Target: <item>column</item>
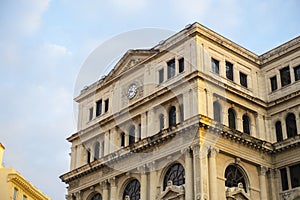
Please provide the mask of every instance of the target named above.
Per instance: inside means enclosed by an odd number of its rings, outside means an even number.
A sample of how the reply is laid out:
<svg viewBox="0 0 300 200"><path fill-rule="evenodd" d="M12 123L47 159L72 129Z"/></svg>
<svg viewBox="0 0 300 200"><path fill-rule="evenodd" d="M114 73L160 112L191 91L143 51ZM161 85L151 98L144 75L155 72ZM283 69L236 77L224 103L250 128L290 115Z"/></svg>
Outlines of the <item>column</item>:
<svg viewBox="0 0 300 200"><path fill-rule="evenodd" d="M76 200L82 200L82 193L79 191L74 194L76 198Z"/></svg>
<svg viewBox="0 0 300 200"><path fill-rule="evenodd" d="M77 153L77 146L72 146L71 149L71 162L70 169L72 170L76 168ZM2 158L0 158L0 163L2 160ZM1 162L0 165L2 164Z"/></svg>
<svg viewBox="0 0 300 200"><path fill-rule="evenodd" d="M213 107L213 97L211 92L210 91L206 91L206 106L207 104L206 110L207 116L213 119L214 118Z"/></svg>
<svg viewBox="0 0 300 200"><path fill-rule="evenodd" d="M147 129L148 136L152 136L153 135L155 131L153 130L156 130L154 122L154 112L153 108L149 108L151 109L148 111L148 119L147 119L148 121L147 126L148 124L147 128L148 130Z"/></svg>
<svg viewBox="0 0 300 200"><path fill-rule="evenodd" d="M201 192L201 178L200 161L200 148L199 144L195 144L197 145L192 146L193 156L193 162L194 180L194 191L195 197L200 196Z"/></svg>
<svg viewBox="0 0 300 200"><path fill-rule="evenodd" d="M110 135L110 131L106 132L105 131L104 138L104 155L103 153L104 156L108 154L109 154L109 142L110 144L109 139Z"/></svg>
<svg viewBox="0 0 300 200"><path fill-rule="evenodd" d="M185 199L189 199L192 200L194 198L193 191L193 177L192 160L190 148L188 148L184 150L185 158L185 191Z"/></svg>
<svg viewBox="0 0 300 200"><path fill-rule="evenodd" d="M157 183L157 177L155 165L155 161L154 161L151 163L147 164L148 168L150 172L150 182L149 187L150 185L149 190L149 199L152 200L156 199Z"/></svg>
<svg viewBox="0 0 300 200"><path fill-rule="evenodd" d="M258 171L259 175L260 189L260 199L262 200L267 199L267 195L266 180L266 176L267 168L263 166L259 166Z"/></svg>
<svg viewBox="0 0 300 200"><path fill-rule="evenodd" d="M216 161L216 156L219 151L217 148L212 147L210 148L209 161L209 177L210 195L210 200L218 200L218 195L217 182L217 178Z"/></svg>
<svg viewBox="0 0 300 200"><path fill-rule="evenodd" d="M275 199L273 200L277 199L277 195L278 191L276 186L277 178L278 177L276 169L272 169L270 170L270 174L271 190L271 199Z"/></svg>
<svg viewBox="0 0 300 200"><path fill-rule="evenodd" d="M103 190L102 195L103 200L109 200L108 191L108 181L106 180L101 183L102 187L102 192Z"/></svg>
<svg viewBox="0 0 300 200"><path fill-rule="evenodd" d="M113 178L111 178L109 179L110 185L110 191L111 189L110 196L110 200L117 200L116 196L117 192L116 180L114 176Z"/></svg>
<svg viewBox="0 0 300 200"><path fill-rule="evenodd" d="M180 108L179 104L177 104L175 105L176 109L176 124L178 124L179 123L181 119L179 118L181 118L180 115Z"/></svg>
<svg viewBox="0 0 300 200"><path fill-rule="evenodd" d="M147 189L148 191L147 181L146 166L141 166L139 170L141 174L141 197L140 195L141 199L141 200L145 200L149 199L147 197Z"/></svg>
<svg viewBox="0 0 300 200"><path fill-rule="evenodd" d="M143 113L141 115L141 139L146 138L147 136L147 112Z"/></svg>
<svg viewBox="0 0 300 200"><path fill-rule="evenodd" d="M283 139L287 139L287 133L286 126L286 122L284 118L282 118L281 121L282 131Z"/></svg>
<svg viewBox="0 0 300 200"><path fill-rule="evenodd" d="M296 122L297 134L300 134L300 118L298 114L297 114L295 116L296 118ZM298 111L296 112L298 113Z"/></svg>
<svg viewBox="0 0 300 200"><path fill-rule="evenodd" d="M265 135L264 124L264 118L261 114L257 113L256 117L256 136L261 139L264 140L265 140L265 136L264 133ZM252 130L251 135L255 136L253 133L252 135L253 131Z"/></svg>

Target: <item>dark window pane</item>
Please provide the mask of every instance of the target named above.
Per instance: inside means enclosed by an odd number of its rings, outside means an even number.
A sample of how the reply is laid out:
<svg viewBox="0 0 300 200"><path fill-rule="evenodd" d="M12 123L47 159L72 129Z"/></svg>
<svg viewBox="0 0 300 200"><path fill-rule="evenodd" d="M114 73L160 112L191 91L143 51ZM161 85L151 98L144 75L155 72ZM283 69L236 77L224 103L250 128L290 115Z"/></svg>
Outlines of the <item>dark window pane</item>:
<svg viewBox="0 0 300 200"><path fill-rule="evenodd" d="M233 187L238 187L238 184L241 183L243 184L243 187L246 192L247 192L246 187L246 180L244 176L244 174L237 166L233 165L230 165L226 168L225 173L225 186L230 188Z"/></svg>
<svg viewBox="0 0 300 200"><path fill-rule="evenodd" d="M100 100L96 102L96 116L97 116L101 115L102 111L102 100Z"/></svg>
<svg viewBox="0 0 300 200"><path fill-rule="evenodd" d="M221 107L219 103L218 102L214 102L213 105L214 120L220 123L221 123Z"/></svg>
<svg viewBox="0 0 300 200"><path fill-rule="evenodd" d="M240 73L240 84L245 87L247 88L247 75L241 72Z"/></svg>
<svg viewBox="0 0 300 200"><path fill-rule="evenodd" d="M297 135L297 131L296 122L295 115L291 113L286 117L286 129L288 138L293 137L296 135Z"/></svg>
<svg viewBox="0 0 300 200"><path fill-rule="evenodd" d="M271 85L271 89L272 91L277 90L277 80L276 76L270 78Z"/></svg>
<svg viewBox="0 0 300 200"><path fill-rule="evenodd" d="M211 58L212 70L213 72L219 74L219 61L213 58Z"/></svg>
<svg viewBox="0 0 300 200"><path fill-rule="evenodd" d="M162 70L159 70L159 83L162 83L164 80L164 69L160 69Z"/></svg>
<svg viewBox="0 0 300 200"><path fill-rule="evenodd" d="M89 120L92 120L93 118L93 107L89 109Z"/></svg>
<svg viewBox="0 0 300 200"><path fill-rule="evenodd" d="M174 76L175 76L175 59L173 59L167 62L168 74L168 79Z"/></svg>
<svg viewBox="0 0 300 200"><path fill-rule="evenodd" d="M291 83L290 74L290 72L289 67L286 67L280 70L281 84L282 87L287 85Z"/></svg>
<svg viewBox="0 0 300 200"><path fill-rule="evenodd" d="M227 61L226 62L226 77L232 81L233 81L233 64Z"/></svg>
<svg viewBox="0 0 300 200"><path fill-rule="evenodd" d="M91 159L91 154L90 149L87 149L86 153L87 155L86 160L87 158L87 163L90 163Z"/></svg>
<svg viewBox="0 0 300 200"><path fill-rule="evenodd" d="M179 73L183 72L184 70L184 58L182 58L178 60L179 68Z"/></svg>
<svg viewBox="0 0 300 200"><path fill-rule="evenodd" d="M281 181L282 190L285 191L283 190L288 190L288 181L286 168L282 168L284 169L280 169Z"/></svg>
<svg viewBox="0 0 300 200"><path fill-rule="evenodd" d="M178 163L173 165L168 169L168 170L165 175L164 179L164 183L163 188L165 190L167 186L168 182L168 181L172 181L172 184L178 186L185 184L185 171L182 165Z"/></svg>
<svg viewBox="0 0 300 200"><path fill-rule="evenodd" d="M183 122L184 120L184 107L182 103L180 106L180 114L179 112L180 116L180 122Z"/></svg>
<svg viewBox="0 0 300 200"><path fill-rule="evenodd" d="M300 164L292 166L291 165L290 170L291 184L292 188L299 187L300 185Z"/></svg>
<svg viewBox="0 0 300 200"><path fill-rule="evenodd" d="M296 81L300 80L300 65L294 68L295 81Z"/></svg>
<svg viewBox="0 0 300 200"><path fill-rule="evenodd" d="M242 119L243 121L243 132L250 135L250 121L248 116L247 115L243 115Z"/></svg>
<svg viewBox="0 0 300 200"><path fill-rule="evenodd" d="M125 200L126 196L128 196L130 200L140 200L140 182L138 180L134 179L135 180L130 181L127 185L125 189L123 194L123 198L121 199Z"/></svg>
<svg viewBox="0 0 300 200"><path fill-rule="evenodd" d="M105 99L104 105L105 103L104 108L105 106L104 111L105 112L107 112L109 108L109 99L107 99L106 101Z"/></svg>
<svg viewBox="0 0 300 200"><path fill-rule="evenodd" d="M94 148L94 160L98 160L99 159L100 147L100 143L98 142L96 142Z"/></svg>
<svg viewBox="0 0 300 200"><path fill-rule="evenodd" d="M282 129L281 123L279 120L278 123L277 121L275 125L276 131L276 137L278 142L283 140Z"/></svg>
<svg viewBox="0 0 300 200"><path fill-rule="evenodd" d="M124 147L125 145L125 134L123 131L121 134L121 147Z"/></svg>
<svg viewBox="0 0 300 200"><path fill-rule="evenodd" d="M141 128L141 124L139 124L138 127L138 140L141 140L141 130L142 132Z"/></svg>
<svg viewBox="0 0 300 200"><path fill-rule="evenodd" d="M162 114L160 114L159 118L160 126L160 130L164 129L164 115Z"/></svg>
<svg viewBox="0 0 300 200"><path fill-rule="evenodd" d="M134 144L135 140L135 126L133 125L131 125L129 129L129 145L130 145Z"/></svg>
<svg viewBox="0 0 300 200"><path fill-rule="evenodd" d="M228 116L229 128L234 129L236 129L236 124L235 119L236 121L235 116L235 112L231 107L228 111Z"/></svg>
<svg viewBox="0 0 300 200"><path fill-rule="evenodd" d="M169 115L169 126L173 126L176 125L176 110L175 106L173 106L170 108Z"/></svg>

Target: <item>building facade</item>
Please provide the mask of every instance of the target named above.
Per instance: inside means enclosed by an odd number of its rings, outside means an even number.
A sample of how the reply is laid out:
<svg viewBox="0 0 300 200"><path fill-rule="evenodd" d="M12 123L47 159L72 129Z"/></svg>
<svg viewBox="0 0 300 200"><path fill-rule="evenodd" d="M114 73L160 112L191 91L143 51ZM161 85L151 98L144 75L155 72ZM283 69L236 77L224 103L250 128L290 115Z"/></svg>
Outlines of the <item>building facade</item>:
<svg viewBox="0 0 300 200"><path fill-rule="evenodd" d="M3 200L51 200L51 198L44 194L37 188L27 180L18 172L13 168L7 168L2 165L2 159L5 148L0 142L0 195L0 199Z"/></svg>
<svg viewBox="0 0 300 200"><path fill-rule="evenodd" d="M300 36L261 55L257 55L249 51L198 23L194 23L150 49L140 50L130 50L124 55L107 76L85 88L75 100L79 105L78 131L70 136L67 140L72 143L70 170L59 178L68 185L68 193L65 199L72 200L172 200L178 199L193 200L229 200L234 199L263 200L300 199L300 105Z"/></svg>

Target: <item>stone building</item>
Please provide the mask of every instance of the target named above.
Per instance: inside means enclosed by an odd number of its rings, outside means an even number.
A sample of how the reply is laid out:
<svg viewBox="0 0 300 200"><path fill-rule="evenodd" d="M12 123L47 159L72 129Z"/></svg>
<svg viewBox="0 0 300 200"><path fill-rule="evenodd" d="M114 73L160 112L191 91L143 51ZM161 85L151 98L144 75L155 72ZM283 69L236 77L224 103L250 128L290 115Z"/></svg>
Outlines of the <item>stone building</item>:
<svg viewBox="0 0 300 200"><path fill-rule="evenodd" d="M60 177L68 186L67 200L138 200L172 200L176 199L195 200L213 200L238 199L259 200L300 199L300 117L300 36L261 55L257 55L198 23L194 23L150 49L130 50L123 56L106 77L85 88L75 100L79 105L78 131L66 139L72 143L70 171Z"/></svg>

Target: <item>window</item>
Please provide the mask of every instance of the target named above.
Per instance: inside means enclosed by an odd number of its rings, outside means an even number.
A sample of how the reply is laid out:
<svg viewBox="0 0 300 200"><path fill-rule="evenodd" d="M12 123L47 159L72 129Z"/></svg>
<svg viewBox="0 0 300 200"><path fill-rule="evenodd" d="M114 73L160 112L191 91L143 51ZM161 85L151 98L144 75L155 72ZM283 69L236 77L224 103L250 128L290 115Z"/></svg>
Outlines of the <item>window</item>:
<svg viewBox="0 0 300 200"><path fill-rule="evenodd" d="M184 70L184 58L182 58L178 60L179 68L179 73L182 73Z"/></svg>
<svg viewBox="0 0 300 200"><path fill-rule="evenodd" d="M236 122L235 111L231 108L229 108L228 111L228 118L229 128L234 129L236 129Z"/></svg>
<svg viewBox="0 0 300 200"><path fill-rule="evenodd" d="M297 135L297 131L296 122L295 115L292 113L290 113L286 118L286 126L287 136L288 138L293 137L296 135Z"/></svg>
<svg viewBox="0 0 300 200"><path fill-rule="evenodd" d="M165 115L161 114L160 113L159 118L160 130L163 130L165 125L164 124L164 116Z"/></svg>
<svg viewBox="0 0 300 200"><path fill-rule="evenodd" d="M279 121L277 121L275 125L276 133L277 142L284 140L283 139L282 129L281 122Z"/></svg>
<svg viewBox="0 0 300 200"><path fill-rule="evenodd" d="M213 58L211 58L212 71L215 73L219 74L219 61Z"/></svg>
<svg viewBox="0 0 300 200"><path fill-rule="evenodd" d="M92 106L89 110L89 121L93 119L93 108Z"/></svg>
<svg viewBox="0 0 300 200"><path fill-rule="evenodd" d="M159 83L162 83L164 80L164 69L160 69L158 73L159 73Z"/></svg>
<svg viewBox="0 0 300 200"><path fill-rule="evenodd" d="M92 200L102 200L102 198L101 194L98 193L94 195L91 199Z"/></svg>
<svg viewBox="0 0 300 200"><path fill-rule="evenodd" d="M167 62L168 75L168 79L174 76L175 76L175 59L173 59Z"/></svg>
<svg viewBox="0 0 300 200"><path fill-rule="evenodd" d="M13 200L17 200L18 189L16 188L14 188L13 199Z"/></svg>
<svg viewBox="0 0 300 200"><path fill-rule="evenodd" d="M295 188L300 186L300 164L295 165L291 166L290 167L290 172L291 184L292 188Z"/></svg>
<svg viewBox="0 0 300 200"><path fill-rule="evenodd" d="M96 142L94 146L94 160L98 160L99 159L100 147L100 143L98 142Z"/></svg>
<svg viewBox="0 0 300 200"><path fill-rule="evenodd" d="M105 107L104 110L105 113L108 112L109 106L109 99L107 99L106 101L105 99L104 106Z"/></svg>
<svg viewBox="0 0 300 200"><path fill-rule="evenodd" d="M286 168L282 168L284 169L280 169L281 181L282 190L285 191L283 190L288 190L288 181L287 172Z"/></svg>
<svg viewBox="0 0 300 200"><path fill-rule="evenodd" d="M127 196L131 200L140 200L140 182L136 179L134 179L129 182L125 188L123 195L123 196L122 200L125 200Z"/></svg>
<svg viewBox="0 0 300 200"><path fill-rule="evenodd" d="M165 190L167 186L169 181L172 181L172 184L178 186L185 184L185 171L182 165L178 163L174 164L168 169L168 170L165 175L164 180L163 186L163 190Z"/></svg>
<svg viewBox="0 0 300 200"><path fill-rule="evenodd" d="M277 79L275 75L274 77L272 77L270 78L271 86L271 90L273 91L277 90Z"/></svg>
<svg viewBox="0 0 300 200"><path fill-rule="evenodd" d="M243 115L242 119L243 121L243 132L250 135L250 121L248 116L247 115Z"/></svg>
<svg viewBox="0 0 300 200"><path fill-rule="evenodd" d="M88 160L86 160L89 165L91 158L91 154L90 149L87 149L86 152L87 157L85 158Z"/></svg>
<svg viewBox="0 0 300 200"><path fill-rule="evenodd" d="M23 200L27 200L27 196L23 195Z"/></svg>
<svg viewBox="0 0 300 200"><path fill-rule="evenodd" d="M226 76L229 80L233 81L233 64L227 61L226 62Z"/></svg>
<svg viewBox="0 0 300 200"><path fill-rule="evenodd" d="M141 128L141 124L139 124L138 127L138 140L141 140L141 132L142 132Z"/></svg>
<svg viewBox="0 0 300 200"><path fill-rule="evenodd" d="M96 102L96 116L97 116L101 115L102 111L102 100L100 100Z"/></svg>
<svg viewBox="0 0 300 200"><path fill-rule="evenodd" d="M173 126L176 125L176 110L175 106L172 106L169 111L169 126Z"/></svg>
<svg viewBox="0 0 300 200"><path fill-rule="evenodd" d="M225 173L225 186L230 188L233 187L238 187L239 182L240 183L242 184L245 191L247 192L246 181L244 174L241 170L240 168L239 168L235 165L230 165L226 168Z"/></svg>
<svg viewBox="0 0 300 200"><path fill-rule="evenodd" d="M131 145L135 143L135 126L133 125L131 125L129 129L129 145Z"/></svg>
<svg viewBox="0 0 300 200"><path fill-rule="evenodd" d="M245 87L247 88L247 75L241 72L240 73L240 84Z"/></svg>
<svg viewBox="0 0 300 200"><path fill-rule="evenodd" d="M125 134L123 131L120 136L121 136L121 147L124 147L125 145Z"/></svg>
<svg viewBox="0 0 300 200"><path fill-rule="evenodd" d="M296 81L300 80L300 65L294 68L295 81Z"/></svg>
<svg viewBox="0 0 300 200"><path fill-rule="evenodd" d="M280 70L281 84L282 87L287 85L291 83L290 75L290 71L289 67L286 67Z"/></svg>
<svg viewBox="0 0 300 200"><path fill-rule="evenodd" d="M218 102L214 102L213 105L214 120L220 123L221 123L221 107L219 103Z"/></svg>

